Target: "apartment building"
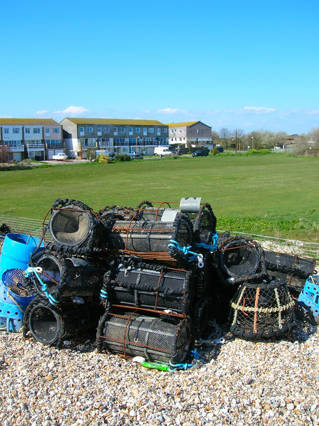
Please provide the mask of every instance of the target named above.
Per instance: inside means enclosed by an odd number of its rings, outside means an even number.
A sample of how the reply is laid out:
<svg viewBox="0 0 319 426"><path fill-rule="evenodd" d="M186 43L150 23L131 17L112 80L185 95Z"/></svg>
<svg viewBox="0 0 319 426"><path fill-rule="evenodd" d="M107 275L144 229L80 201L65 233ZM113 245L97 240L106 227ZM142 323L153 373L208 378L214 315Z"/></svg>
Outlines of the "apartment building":
<svg viewBox="0 0 319 426"><path fill-rule="evenodd" d="M212 145L212 132L211 127L205 124L200 121L193 121L189 122L170 123L168 124L169 130L169 145L183 145L189 147L206 146L211 149Z"/></svg>
<svg viewBox="0 0 319 426"><path fill-rule="evenodd" d="M54 154L60 152L64 151L63 147L62 130L61 125L52 119L4 118L0 118L0 145L5 146L8 151L8 160L13 160L20 161L26 158L40 160L51 159Z"/></svg>
<svg viewBox="0 0 319 426"><path fill-rule="evenodd" d="M96 118L66 118L61 121L64 139L68 153L76 158L86 158L88 149L94 150L97 154L100 152L104 152L108 154L115 153L132 153L148 155L153 155L155 146L162 145L168 145L168 126L155 120L108 119Z"/></svg>

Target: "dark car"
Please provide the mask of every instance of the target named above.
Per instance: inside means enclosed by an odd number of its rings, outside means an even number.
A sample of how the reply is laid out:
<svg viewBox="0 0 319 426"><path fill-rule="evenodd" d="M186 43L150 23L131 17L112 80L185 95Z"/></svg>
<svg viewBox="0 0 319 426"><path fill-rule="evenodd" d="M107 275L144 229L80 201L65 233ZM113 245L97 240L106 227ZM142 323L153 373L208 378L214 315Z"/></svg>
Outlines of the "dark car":
<svg viewBox="0 0 319 426"><path fill-rule="evenodd" d="M209 154L209 150L207 149L200 149L198 150L197 150L192 153L192 157L203 156L208 156Z"/></svg>

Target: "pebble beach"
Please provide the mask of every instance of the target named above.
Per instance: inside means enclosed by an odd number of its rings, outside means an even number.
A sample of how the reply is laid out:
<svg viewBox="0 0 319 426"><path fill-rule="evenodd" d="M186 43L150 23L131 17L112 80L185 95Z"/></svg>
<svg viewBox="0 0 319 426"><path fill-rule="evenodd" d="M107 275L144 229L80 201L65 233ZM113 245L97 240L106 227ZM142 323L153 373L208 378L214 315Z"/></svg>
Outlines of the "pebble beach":
<svg viewBox="0 0 319 426"><path fill-rule="evenodd" d="M69 341L63 349L48 347L29 339L25 340L21 333L13 334L2 332L0 336L0 396L1 402L0 425L123 425L157 425L248 424L285 424L290 425L319 424L319 336L316 327L300 323L298 329L288 339L267 343L254 343L235 338L227 340L225 344L211 348L211 361L194 367L186 371L164 372L148 369L118 356L97 352L92 341L68 347Z"/></svg>

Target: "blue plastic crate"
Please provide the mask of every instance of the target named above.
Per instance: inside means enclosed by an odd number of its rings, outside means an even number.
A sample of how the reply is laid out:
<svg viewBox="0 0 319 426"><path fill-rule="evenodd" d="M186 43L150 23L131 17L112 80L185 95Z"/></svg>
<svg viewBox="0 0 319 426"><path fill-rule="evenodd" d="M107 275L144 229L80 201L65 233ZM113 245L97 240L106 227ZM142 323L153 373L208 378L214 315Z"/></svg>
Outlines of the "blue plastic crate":
<svg viewBox="0 0 319 426"><path fill-rule="evenodd" d="M312 275L306 280L305 285L302 291L299 296L298 303L304 305L309 308L313 316L315 321L319 324L319 275Z"/></svg>

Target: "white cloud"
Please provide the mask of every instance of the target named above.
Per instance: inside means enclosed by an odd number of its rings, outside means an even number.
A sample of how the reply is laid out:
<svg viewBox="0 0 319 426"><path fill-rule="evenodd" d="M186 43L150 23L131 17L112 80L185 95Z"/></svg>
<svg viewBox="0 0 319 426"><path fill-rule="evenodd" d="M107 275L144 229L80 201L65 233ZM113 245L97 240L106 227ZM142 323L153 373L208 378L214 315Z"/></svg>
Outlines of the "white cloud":
<svg viewBox="0 0 319 426"><path fill-rule="evenodd" d="M79 115L84 113L88 111L88 109L84 107L80 106L70 106L61 111L55 111L56 114L64 114L75 115Z"/></svg>
<svg viewBox="0 0 319 426"><path fill-rule="evenodd" d="M39 110L38 112L37 110L35 114L38 115L43 115L48 113L50 111L44 110Z"/></svg>
<svg viewBox="0 0 319 426"><path fill-rule="evenodd" d="M245 111L254 112L258 114L265 114L274 112L277 110L274 108L265 107L249 106L244 106L243 110Z"/></svg>
<svg viewBox="0 0 319 426"><path fill-rule="evenodd" d="M313 110L309 112L309 114L314 115L318 115L319 114L319 110Z"/></svg>
<svg viewBox="0 0 319 426"><path fill-rule="evenodd" d="M184 113L185 111L180 109L168 107L160 109L158 109L158 111L159 113L170 114Z"/></svg>

